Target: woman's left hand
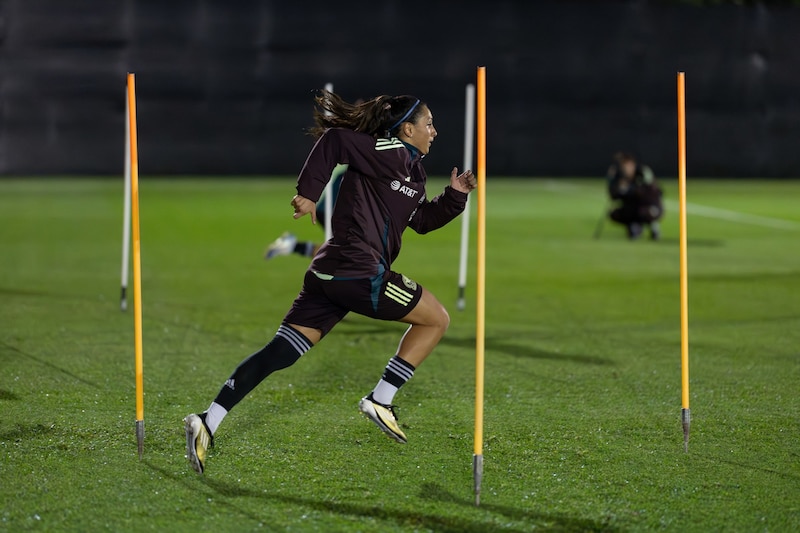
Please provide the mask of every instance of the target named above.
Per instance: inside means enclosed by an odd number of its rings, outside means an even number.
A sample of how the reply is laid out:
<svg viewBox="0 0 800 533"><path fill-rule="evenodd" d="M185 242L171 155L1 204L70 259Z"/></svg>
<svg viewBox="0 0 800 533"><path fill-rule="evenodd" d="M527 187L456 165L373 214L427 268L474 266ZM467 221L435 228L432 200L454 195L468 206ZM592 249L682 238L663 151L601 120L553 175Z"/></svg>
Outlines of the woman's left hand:
<svg viewBox="0 0 800 533"><path fill-rule="evenodd" d="M294 213L293 218L298 219L306 214L310 214L312 220L312 224L316 224L316 203L300 195L295 195L292 199L291 204L294 209Z"/></svg>
<svg viewBox="0 0 800 533"><path fill-rule="evenodd" d="M459 175L457 167L454 167L451 172L450 186L454 189L464 193L468 193L477 187L477 181L471 170L467 170Z"/></svg>

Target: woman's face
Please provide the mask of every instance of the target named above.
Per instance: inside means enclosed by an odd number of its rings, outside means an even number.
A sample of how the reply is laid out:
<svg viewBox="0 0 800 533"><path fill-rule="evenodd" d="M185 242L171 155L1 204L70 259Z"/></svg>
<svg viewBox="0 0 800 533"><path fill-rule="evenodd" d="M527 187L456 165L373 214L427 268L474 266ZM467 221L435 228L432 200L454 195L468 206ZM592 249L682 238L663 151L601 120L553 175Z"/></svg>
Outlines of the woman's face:
<svg viewBox="0 0 800 533"><path fill-rule="evenodd" d="M437 135L437 131L433 125L433 117L431 112L427 106L422 106L417 118L415 122L407 122L402 125L400 138L405 142L415 147L424 155L428 154L432 142Z"/></svg>
<svg viewBox="0 0 800 533"><path fill-rule="evenodd" d="M626 160L621 163L620 168L622 176L627 179L631 179L634 178L636 171L636 162L632 160Z"/></svg>

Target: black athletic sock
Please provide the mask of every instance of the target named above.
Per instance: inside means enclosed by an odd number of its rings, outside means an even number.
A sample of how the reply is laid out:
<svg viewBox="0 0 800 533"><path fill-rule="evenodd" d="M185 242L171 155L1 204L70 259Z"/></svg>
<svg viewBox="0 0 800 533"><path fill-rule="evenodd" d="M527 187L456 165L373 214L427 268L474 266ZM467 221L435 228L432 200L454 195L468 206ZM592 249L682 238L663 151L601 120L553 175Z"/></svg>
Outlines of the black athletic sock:
<svg viewBox="0 0 800 533"><path fill-rule="evenodd" d="M299 332L287 325L283 324L279 328L273 340L263 348L246 359L239 365L221 389L214 401L229 411L269 375L275 371L289 367L313 346L309 340Z"/></svg>
<svg viewBox="0 0 800 533"><path fill-rule="evenodd" d="M371 398L378 403L386 405L391 404L396 393L413 375L415 370L414 366L399 357L396 355L389 360L382 377L371 394Z"/></svg>
<svg viewBox="0 0 800 533"><path fill-rule="evenodd" d="M399 357L400 356L394 355L389 361L384 371L382 378L386 381L399 388L400 387L413 376L415 370L414 366Z"/></svg>
<svg viewBox="0 0 800 533"><path fill-rule="evenodd" d="M313 257L313 251L315 246L313 241L303 241L301 242L297 242L293 251L296 254L306 257Z"/></svg>

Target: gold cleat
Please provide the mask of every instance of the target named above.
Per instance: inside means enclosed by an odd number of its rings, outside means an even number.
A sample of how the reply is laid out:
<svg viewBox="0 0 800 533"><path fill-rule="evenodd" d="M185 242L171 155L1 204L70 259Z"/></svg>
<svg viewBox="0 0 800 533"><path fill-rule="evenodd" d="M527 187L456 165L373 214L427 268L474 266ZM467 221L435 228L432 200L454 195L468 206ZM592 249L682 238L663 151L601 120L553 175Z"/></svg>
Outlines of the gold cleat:
<svg viewBox="0 0 800 533"><path fill-rule="evenodd" d="M191 414L184 418L187 443L187 451L186 455L193 469L199 474L203 474L208 449L213 446L213 439L200 416L195 414Z"/></svg>
<svg viewBox="0 0 800 533"><path fill-rule="evenodd" d="M386 435L400 443L407 444L407 439L405 434L400 428L392 405L383 405L372 400L371 395L361 399L359 403L359 408L362 413L376 424Z"/></svg>

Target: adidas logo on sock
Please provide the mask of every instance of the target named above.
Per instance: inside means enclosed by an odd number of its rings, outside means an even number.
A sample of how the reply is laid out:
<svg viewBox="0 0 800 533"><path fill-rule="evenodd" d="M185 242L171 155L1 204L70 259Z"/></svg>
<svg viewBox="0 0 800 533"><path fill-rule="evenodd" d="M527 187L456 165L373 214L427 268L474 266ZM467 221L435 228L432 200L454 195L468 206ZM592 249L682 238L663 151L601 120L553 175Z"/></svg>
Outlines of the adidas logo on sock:
<svg viewBox="0 0 800 533"><path fill-rule="evenodd" d="M235 390L235 382L233 378L229 378L225 383L225 386L229 387L231 390Z"/></svg>

